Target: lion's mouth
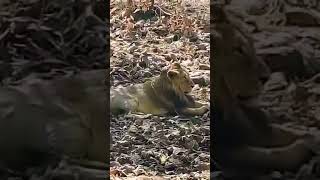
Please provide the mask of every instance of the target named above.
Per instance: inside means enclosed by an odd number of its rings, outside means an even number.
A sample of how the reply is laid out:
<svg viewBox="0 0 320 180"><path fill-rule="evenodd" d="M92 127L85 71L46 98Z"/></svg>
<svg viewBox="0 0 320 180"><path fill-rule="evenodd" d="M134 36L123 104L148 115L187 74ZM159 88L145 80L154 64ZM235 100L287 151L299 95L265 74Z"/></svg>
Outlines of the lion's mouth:
<svg viewBox="0 0 320 180"><path fill-rule="evenodd" d="M183 90L184 94L187 94L191 92L192 90L192 88L188 89L189 88L186 88Z"/></svg>
<svg viewBox="0 0 320 180"><path fill-rule="evenodd" d="M191 92L192 91L192 87L191 89L187 90L184 91L185 94L187 94Z"/></svg>

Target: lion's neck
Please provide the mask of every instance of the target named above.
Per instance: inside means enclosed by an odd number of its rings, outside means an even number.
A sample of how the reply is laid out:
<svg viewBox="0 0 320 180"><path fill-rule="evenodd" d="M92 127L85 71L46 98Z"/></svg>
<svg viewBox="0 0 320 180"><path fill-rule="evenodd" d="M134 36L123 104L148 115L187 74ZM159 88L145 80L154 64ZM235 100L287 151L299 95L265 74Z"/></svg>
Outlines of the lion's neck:
<svg viewBox="0 0 320 180"><path fill-rule="evenodd" d="M174 102L174 105L177 106L182 106L186 104L187 103L187 99L184 93L181 93L174 89L172 85L171 86L171 81L167 78L165 74L161 74L160 76L156 77L150 82L151 84L152 89L159 100L163 101Z"/></svg>

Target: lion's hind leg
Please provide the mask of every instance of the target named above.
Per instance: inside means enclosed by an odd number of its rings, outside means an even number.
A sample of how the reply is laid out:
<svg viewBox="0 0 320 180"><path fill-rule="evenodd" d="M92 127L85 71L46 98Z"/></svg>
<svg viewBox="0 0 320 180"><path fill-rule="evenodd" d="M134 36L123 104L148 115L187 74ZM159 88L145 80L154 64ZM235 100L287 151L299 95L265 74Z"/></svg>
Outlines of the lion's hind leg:
<svg viewBox="0 0 320 180"><path fill-rule="evenodd" d="M122 97L118 97L112 98L111 96L110 109L111 113L115 115L122 114L134 111L137 109L138 105L138 101L134 99L130 98Z"/></svg>

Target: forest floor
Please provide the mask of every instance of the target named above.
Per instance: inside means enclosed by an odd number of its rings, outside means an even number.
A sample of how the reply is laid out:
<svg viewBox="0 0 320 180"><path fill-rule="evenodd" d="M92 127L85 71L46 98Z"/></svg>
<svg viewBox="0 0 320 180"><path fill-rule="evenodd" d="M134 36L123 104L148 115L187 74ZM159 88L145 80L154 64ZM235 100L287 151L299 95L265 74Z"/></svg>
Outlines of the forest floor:
<svg viewBox="0 0 320 180"><path fill-rule="evenodd" d="M125 86L138 83L142 83L148 78L159 75L161 69L171 61L178 61L189 70L191 78L197 83L192 92L195 98L204 102L209 102L210 85L210 65L209 61L210 47L210 22L209 1L194 1L190 0L177 3L166 1L156 1L155 4L163 10L163 16L156 15L148 17L147 13L141 15L140 11L133 13L134 20L125 17L125 3L118 1L111 2L110 44L111 48L110 58L111 72L111 85L115 87L120 85ZM201 117L188 118L176 116L161 117L152 115L130 114L111 118L111 132L113 139L111 150L111 174L115 179L124 178L136 178L145 176L169 179L209 179L210 159L210 113L208 112ZM164 13L170 11L170 15Z"/></svg>

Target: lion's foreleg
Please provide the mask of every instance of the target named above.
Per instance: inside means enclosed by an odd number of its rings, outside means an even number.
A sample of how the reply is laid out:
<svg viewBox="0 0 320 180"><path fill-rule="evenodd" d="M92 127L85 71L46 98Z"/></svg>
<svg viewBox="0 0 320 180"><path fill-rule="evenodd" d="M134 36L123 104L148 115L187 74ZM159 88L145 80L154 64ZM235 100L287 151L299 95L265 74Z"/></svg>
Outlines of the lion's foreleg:
<svg viewBox="0 0 320 180"><path fill-rule="evenodd" d="M194 107L197 108L201 108L199 107L205 106L209 107L209 104L208 103L204 103L199 101L195 101L194 103Z"/></svg>
<svg viewBox="0 0 320 180"><path fill-rule="evenodd" d="M178 113L189 116L198 116L202 115L208 111L208 107L204 106L200 106L202 107L195 108L191 108L189 107L183 108L178 111Z"/></svg>

